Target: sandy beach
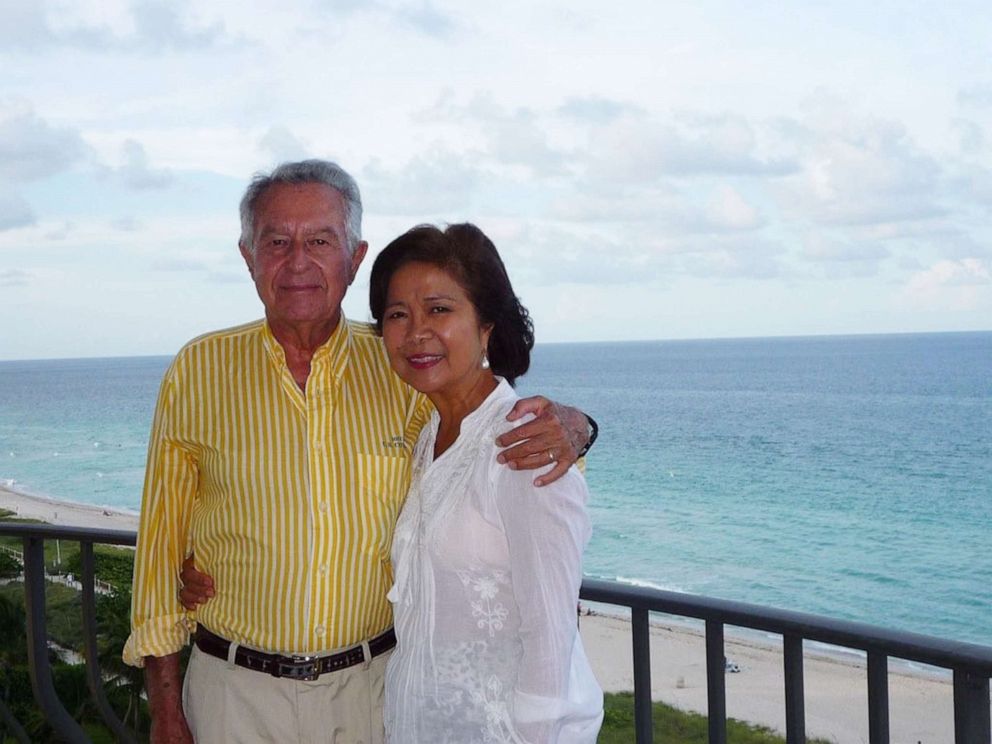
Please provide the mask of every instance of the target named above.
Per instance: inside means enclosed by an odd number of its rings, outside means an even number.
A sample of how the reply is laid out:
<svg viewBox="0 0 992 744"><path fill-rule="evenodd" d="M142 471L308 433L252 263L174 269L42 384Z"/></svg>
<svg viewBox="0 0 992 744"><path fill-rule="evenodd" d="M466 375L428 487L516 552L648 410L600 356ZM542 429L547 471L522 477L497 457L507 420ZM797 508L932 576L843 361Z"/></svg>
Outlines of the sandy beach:
<svg viewBox="0 0 992 744"><path fill-rule="evenodd" d="M132 512L28 495L0 486L0 508L15 512L18 518L35 519L58 525L108 529L137 530L138 524L138 514Z"/></svg>
<svg viewBox="0 0 992 744"><path fill-rule="evenodd" d="M804 665L807 733L843 744L860 744L868 741L866 671L857 659L807 648ZM728 631L725 655L742 670L726 675L728 716L784 731L784 697L781 646L773 641L732 637ZM953 739L952 687L949 679L910 671L896 661L889 666L891 740L897 744L949 744ZM687 625L658 623L652 625L651 668L653 698L692 712L706 713L705 649L702 633ZM599 612L581 617L581 631L586 650L602 687L608 691L633 690L633 683L629 621ZM14 511L19 517L40 519L54 524L136 530L138 521L136 514L75 503L30 496L0 487L0 507Z"/></svg>
<svg viewBox="0 0 992 744"><path fill-rule="evenodd" d="M868 741L866 670L859 661L806 648L804 668L807 734L846 744L860 744ZM727 716L764 725L785 733L784 683L781 644L732 637L727 630L726 657L741 668L741 672L726 674ZM891 741L900 744L950 744L953 740L953 705L951 680L909 671L897 662L890 664L889 684ZM651 663L652 697L682 709L706 714L706 696L705 647L702 633L686 626L654 623L651 632ZM602 687L610 692L633 689L630 630L627 619L601 615L582 615L580 626L585 648Z"/></svg>

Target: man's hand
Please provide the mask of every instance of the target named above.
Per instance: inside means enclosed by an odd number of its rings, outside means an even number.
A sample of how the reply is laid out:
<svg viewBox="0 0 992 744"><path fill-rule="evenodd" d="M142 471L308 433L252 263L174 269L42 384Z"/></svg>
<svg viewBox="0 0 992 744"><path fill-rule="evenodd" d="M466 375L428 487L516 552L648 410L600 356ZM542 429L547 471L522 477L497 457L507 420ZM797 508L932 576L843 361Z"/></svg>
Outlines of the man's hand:
<svg viewBox="0 0 992 744"><path fill-rule="evenodd" d="M197 570L194 565L194 555L192 554L183 561L180 577L182 586L179 592L179 599L182 605L188 610L196 610L197 606L206 602L215 595L212 577Z"/></svg>
<svg viewBox="0 0 992 744"><path fill-rule="evenodd" d="M151 717L151 725L150 740L151 744L193 744L194 740L189 729L182 707L182 688L180 676L179 653L161 657L145 657L145 682Z"/></svg>
<svg viewBox="0 0 992 744"><path fill-rule="evenodd" d="M507 420L514 421L529 413L535 414L535 419L501 435L496 441L498 446L510 448L499 454L498 461L513 469L534 469L554 463L553 468L535 479L535 486L543 486L560 478L577 459L577 454L586 443L588 436L588 424L585 415L578 409L558 404L541 396L536 396L519 400L507 416Z"/></svg>

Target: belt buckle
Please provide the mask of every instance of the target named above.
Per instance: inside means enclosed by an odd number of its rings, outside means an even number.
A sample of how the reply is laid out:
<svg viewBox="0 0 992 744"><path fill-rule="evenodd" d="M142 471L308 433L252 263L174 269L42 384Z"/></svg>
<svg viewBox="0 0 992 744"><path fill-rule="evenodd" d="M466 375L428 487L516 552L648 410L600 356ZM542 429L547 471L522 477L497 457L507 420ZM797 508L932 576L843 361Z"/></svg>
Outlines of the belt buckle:
<svg viewBox="0 0 992 744"><path fill-rule="evenodd" d="M293 665L285 668L290 670L290 674L283 675L298 681L315 681L320 676L319 663L320 656L291 656Z"/></svg>

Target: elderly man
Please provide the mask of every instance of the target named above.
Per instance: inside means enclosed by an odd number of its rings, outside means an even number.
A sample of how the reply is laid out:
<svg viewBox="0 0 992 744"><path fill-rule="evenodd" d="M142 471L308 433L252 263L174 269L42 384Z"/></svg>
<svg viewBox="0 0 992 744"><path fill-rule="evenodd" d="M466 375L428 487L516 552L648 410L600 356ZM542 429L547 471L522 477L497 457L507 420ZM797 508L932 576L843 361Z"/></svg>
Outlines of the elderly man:
<svg viewBox="0 0 992 744"><path fill-rule="evenodd" d="M409 453L429 413L429 403L392 373L379 340L367 326L345 320L340 304L368 249L360 236L361 204L356 182L336 165L321 160L285 164L252 182L241 202L241 251L265 309L265 320L197 337L180 351L163 380L150 439L133 588L132 631L123 655L128 663L145 667L154 742L274 741L375 742L382 740L381 704L385 660L395 643L386 593L392 581L389 554L394 523L408 486ZM558 460L544 481L558 477L576 457L575 447L545 399L532 399L511 415L544 414L512 432L503 445L522 441L504 454L512 467L532 468ZM178 651L188 642L191 624L177 598L180 564L191 551L217 584L216 596L197 612L196 644L181 695ZM560 409L574 423L572 440L587 441L586 419L571 409Z"/></svg>

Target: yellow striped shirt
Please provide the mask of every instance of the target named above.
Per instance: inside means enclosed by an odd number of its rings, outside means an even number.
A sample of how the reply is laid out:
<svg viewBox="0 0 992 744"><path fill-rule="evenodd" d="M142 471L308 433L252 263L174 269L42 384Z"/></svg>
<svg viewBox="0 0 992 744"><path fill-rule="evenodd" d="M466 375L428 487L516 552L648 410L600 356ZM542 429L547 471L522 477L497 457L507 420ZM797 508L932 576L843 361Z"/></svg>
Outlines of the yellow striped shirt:
<svg viewBox="0 0 992 744"><path fill-rule="evenodd" d="M393 618L386 594L392 581L389 553L394 524L408 487L410 451L429 413L430 404L392 373L381 342L368 325L341 321L329 340L313 354L305 395L293 379L280 346L263 320L190 341L179 353L163 379L150 439L133 585L132 632L123 652L126 663L141 666L144 657L174 654L188 642L190 620L177 601L179 564L193 550L199 566L215 579L216 596L198 610L196 619L218 635L258 649L288 654L316 653L356 643L388 629Z"/></svg>

